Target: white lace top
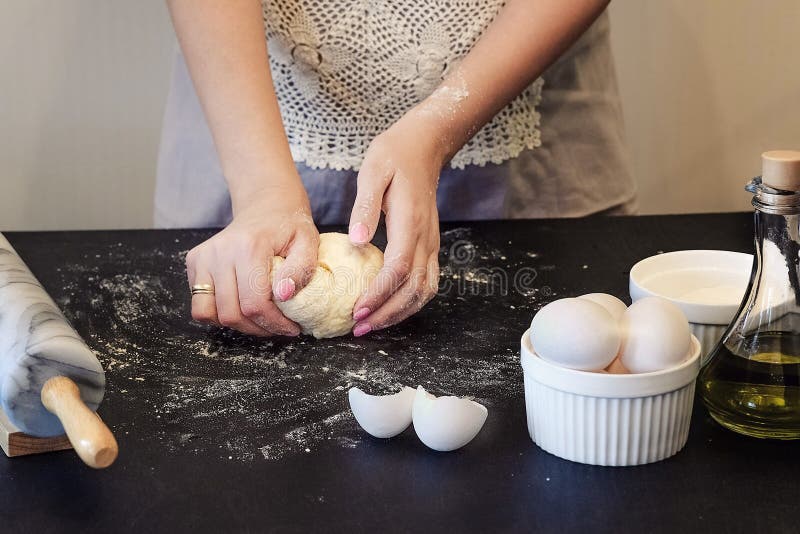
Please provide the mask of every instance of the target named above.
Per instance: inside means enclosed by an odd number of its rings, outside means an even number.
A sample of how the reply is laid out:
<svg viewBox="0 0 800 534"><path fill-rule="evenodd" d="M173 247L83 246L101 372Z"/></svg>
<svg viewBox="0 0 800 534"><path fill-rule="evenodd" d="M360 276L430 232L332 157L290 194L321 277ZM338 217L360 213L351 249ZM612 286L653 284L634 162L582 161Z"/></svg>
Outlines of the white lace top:
<svg viewBox="0 0 800 534"><path fill-rule="evenodd" d="M447 74L469 51L504 4L502 0L262 0L274 84L286 131L294 158L313 168L357 169L371 140L387 129L408 110L432 93ZM535 108L541 97L542 80L539 79L501 111L462 148L451 161L451 167L460 168L472 164L500 163L540 144L539 115Z"/></svg>

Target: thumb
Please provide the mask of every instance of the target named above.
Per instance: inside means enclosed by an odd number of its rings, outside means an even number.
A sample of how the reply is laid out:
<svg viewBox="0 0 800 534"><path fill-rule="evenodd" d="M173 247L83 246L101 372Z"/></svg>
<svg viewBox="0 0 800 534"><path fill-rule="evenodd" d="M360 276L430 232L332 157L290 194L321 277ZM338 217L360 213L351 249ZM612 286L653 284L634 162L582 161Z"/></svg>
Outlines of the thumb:
<svg viewBox="0 0 800 534"><path fill-rule="evenodd" d="M391 180L391 173L382 172L366 162L359 171L357 179L357 193L350 219L349 232L350 241L356 245L363 245L371 241L376 231L380 217L384 194Z"/></svg>
<svg viewBox="0 0 800 534"><path fill-rule="evenodd" d="M273 277L273 295L277 300L284 301L289 300L307 284L314 273L317 263L317 257L319 242L319 237L315 234L311 236L299 236L292 244L287 253L285 261L272 263L276 271Z"/></svg>

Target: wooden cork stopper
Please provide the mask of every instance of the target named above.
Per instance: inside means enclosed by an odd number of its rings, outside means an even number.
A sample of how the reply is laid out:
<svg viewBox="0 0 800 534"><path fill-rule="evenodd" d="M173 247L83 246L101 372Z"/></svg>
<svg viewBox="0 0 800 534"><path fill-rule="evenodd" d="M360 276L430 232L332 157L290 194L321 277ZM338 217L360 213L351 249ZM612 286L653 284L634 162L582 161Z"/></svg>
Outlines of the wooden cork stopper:
<svg viewBox="0 0 800 534"><path fill-rule="evenodd" d="M762 153L762 183L770 187L777 189L791 191L800 191L800 151L790 150L776 150Z"/></svg>

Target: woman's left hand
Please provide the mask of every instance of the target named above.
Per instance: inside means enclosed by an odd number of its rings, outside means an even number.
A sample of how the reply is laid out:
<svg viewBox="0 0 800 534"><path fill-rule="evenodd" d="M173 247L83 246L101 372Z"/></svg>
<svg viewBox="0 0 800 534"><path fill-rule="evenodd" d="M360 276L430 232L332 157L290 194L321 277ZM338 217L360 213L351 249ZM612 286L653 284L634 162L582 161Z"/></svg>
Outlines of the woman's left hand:
<svg viewBox="0 0 800 534"><path fill-rule="evenodd" d="M398 323L420 310L437 292L439 280L438 256L440 241L436 191L439 177L447 152L437 131L435 118L424 111L413 109L391 127L373 140L366 153L357 178L357 195L350 219L349 236L354 245L362 245L372 241L382 210L385 214L388 241L384 258L384 265L361 297L356 302L353 312L356 323L352 333L357 336Z"/></svg>

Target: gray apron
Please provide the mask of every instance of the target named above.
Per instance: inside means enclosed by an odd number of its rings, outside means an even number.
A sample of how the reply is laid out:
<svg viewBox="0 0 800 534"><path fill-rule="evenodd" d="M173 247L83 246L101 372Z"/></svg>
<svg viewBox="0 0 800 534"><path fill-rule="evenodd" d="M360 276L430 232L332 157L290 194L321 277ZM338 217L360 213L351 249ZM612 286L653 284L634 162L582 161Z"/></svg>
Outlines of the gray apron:
<svg viewBox="0 0 800 534"><path fill-rule="evenodd" d="M541 145L501 164L469 166L461 170L445 167L441 173L437 198L440 219L444 221L515 218L571 217L600 213L634 213L636 209L635 190L624 142L623 120L610 44L608 14L604 13L570 50L545 72L542 99L537 108L541 115ZM155 226L160 227L217 227L227 225L232 217L230 198L210 133L182 56L178 50L165 112L158 162L155 204ZM356 194L356 172L310 168L298 161L297 167L310 198L314 220L318 224L347 224Z"/></svg>

